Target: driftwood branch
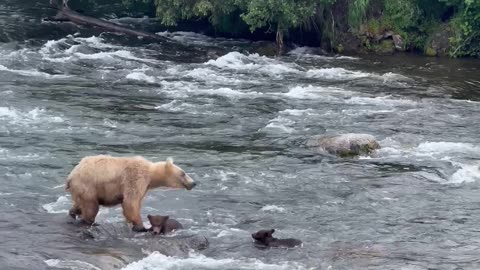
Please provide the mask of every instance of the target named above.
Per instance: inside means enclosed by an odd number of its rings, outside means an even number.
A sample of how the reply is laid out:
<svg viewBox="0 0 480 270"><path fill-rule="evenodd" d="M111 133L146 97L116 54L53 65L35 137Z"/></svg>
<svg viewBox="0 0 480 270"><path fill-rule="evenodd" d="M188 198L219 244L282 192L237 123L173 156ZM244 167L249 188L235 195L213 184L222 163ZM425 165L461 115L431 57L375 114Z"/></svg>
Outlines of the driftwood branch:
<svg viewBox="0 0 480 270"><path fill-rule="evenodd" d="M124 34L138 37L147 38L164 41L168 40L167 38L151 33L139 30L132 29L127 27L104 20L99 19L83 15L75 11L71 10L68 6L68 0L64 0L60 2L54 0L50 0L50 4L57 6L57 15L52 19L58 21L69 21L78 25L90 26L103 29L109 32L120 33Z"/></svg>

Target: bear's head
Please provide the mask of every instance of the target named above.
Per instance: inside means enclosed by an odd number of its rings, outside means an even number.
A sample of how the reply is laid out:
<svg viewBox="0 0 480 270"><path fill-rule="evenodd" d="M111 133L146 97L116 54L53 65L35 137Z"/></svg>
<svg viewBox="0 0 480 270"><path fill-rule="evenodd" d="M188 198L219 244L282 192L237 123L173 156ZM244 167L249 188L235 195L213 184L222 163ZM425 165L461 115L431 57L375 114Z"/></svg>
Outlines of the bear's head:
<svg viewBox="0 0 480 270"><path fill-rule="evenodd" d="M157 162L152 165L150 174L151 182L149 188L161 187L180 188L184 188L188 190L192 189L196 186L196 182L187 174L179 167L174 164L172 159L168 158L165 162Z"/></svg>
<svg viewBox="0 0 480 270"><path fill-rule="evenodd" d="M273 233L276 231L273 229L269 229L271 230L261 230L257 232L252 234L252 238L261 243L267 244L273 237Z"/></svg>
<svg viewBox="0 0 480 270"><path fill-rule="evenodd" d="M169 218L169 216L165 216L157 215L153 216L151 215L147 215L147 219L148 218L151 225L151 228L148 230L150 231L154 234L158 234L162 233L164 225Z"/></svg>

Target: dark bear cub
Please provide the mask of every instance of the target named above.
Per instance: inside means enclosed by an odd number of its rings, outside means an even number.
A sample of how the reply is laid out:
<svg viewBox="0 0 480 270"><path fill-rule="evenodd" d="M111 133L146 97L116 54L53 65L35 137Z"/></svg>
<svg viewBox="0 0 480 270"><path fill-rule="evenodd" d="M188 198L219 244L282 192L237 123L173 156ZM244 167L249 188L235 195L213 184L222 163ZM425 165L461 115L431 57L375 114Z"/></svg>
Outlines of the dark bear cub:
<svg viewBox="0 0 480 270"><path fill-rule="evenodd" d="M169 216L163 216L159 215L151 216L153 215L149 215L146 217L150 220L151 228L148 230L150 231L154 234L165 234L171 232L175 230L182 229L183 227L178 221L174 219L170 219Z"/></svg>
<svg viewBox="0 0 480 270"><path fill-rule="evenodd" d="M269 247L279 247L292 248L296 246L300 246L302 243L300 240L292 238L284 239L278 239L273 237L272 234L276 231L273 229L269 230L261 230L257 232L252 234L252 238L255 239L255 243L263 245Z"/></svg>

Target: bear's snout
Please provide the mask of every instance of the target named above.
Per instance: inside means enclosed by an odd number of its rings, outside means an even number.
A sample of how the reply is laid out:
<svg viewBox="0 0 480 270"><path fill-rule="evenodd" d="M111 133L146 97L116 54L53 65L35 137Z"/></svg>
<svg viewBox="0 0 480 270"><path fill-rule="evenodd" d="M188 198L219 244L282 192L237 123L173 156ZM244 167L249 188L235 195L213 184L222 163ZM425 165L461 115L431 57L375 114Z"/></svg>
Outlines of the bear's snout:
<svg viewBox="0 0 480 270"><path fill-rule="evenodd" d="M184 184L185 188L188 190L192 190L197 184L197 182L192 179L188 175Z"/></svg>

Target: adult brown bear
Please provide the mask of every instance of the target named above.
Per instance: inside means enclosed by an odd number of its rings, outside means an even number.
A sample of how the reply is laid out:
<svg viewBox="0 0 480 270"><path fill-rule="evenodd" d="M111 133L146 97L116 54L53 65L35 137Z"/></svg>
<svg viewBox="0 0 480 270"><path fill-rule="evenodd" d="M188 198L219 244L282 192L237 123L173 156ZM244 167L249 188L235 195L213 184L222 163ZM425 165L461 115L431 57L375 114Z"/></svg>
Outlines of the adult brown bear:
<svg viewBox="0 0 480 270"><path fill-rule="evenodd" d="M126 219L133 224L133 231L145 231L140 213L141 205L144 196L148 190L159 187L182 188L191 190L196 184L181 168L173 164L173 160L169 159L164 162L151 162L140 156L130 157L114 157L106 155L98 155L85 157L76 165L67 178L66 189L72 196L73 205L69 212L70 216L74 218L80 215L83 222L90 224L94 223L100 205L109 207L121 204L123 209L123 213Z"/></svg>

